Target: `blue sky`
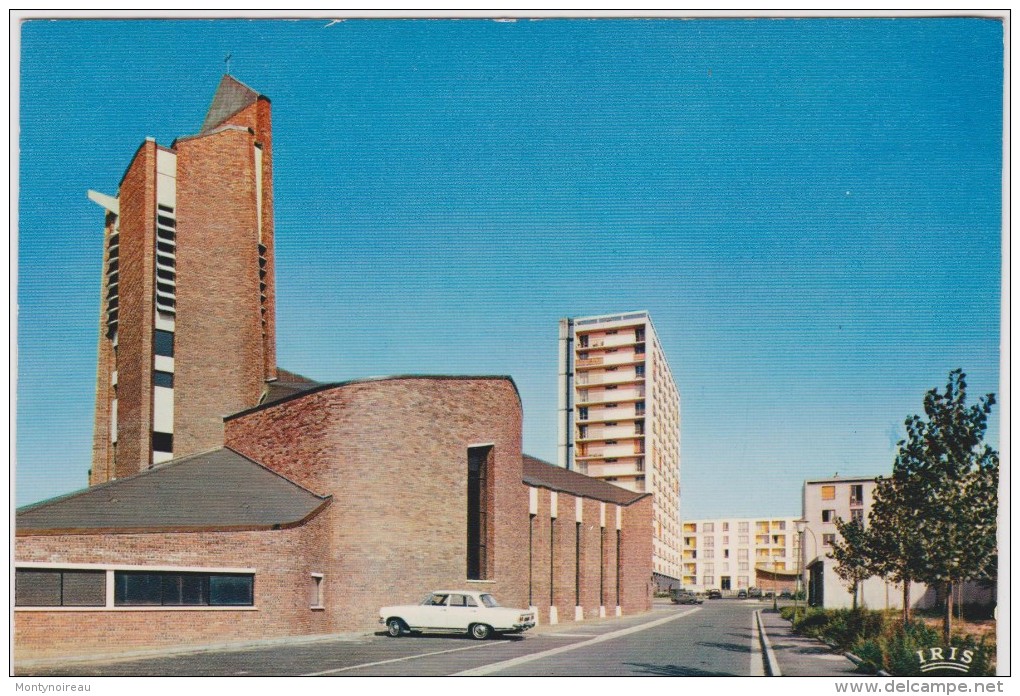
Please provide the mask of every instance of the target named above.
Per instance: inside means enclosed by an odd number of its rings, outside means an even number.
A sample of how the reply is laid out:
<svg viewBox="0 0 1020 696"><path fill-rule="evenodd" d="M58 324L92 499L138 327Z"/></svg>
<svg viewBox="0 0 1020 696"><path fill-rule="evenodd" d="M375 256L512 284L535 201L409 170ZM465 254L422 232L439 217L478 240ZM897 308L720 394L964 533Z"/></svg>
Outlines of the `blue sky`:
<svg viewBox="0 0 1020 696"><path fill-rule="evenodd" d="M526 452L554 461L557 320L567 316L645 309L651 313L682 395L682 513L684 517L798 515L804 478L887 473L907 415L920 411L924 390L943 385L951 368L964 368L973 393L999 392L1003 27L990 19L877 19L418 21L223 20L29 21L21 33L16 503L24 504L83 487L90 464L102 246L102 212L84 195L90 187L113 195L132 154L146 135L164 144L198 131L230 52L232 75L273 99L279 365L323 381L402 373L511 374L523 394ZM989 437L998 443L998 408Z"/></svg>

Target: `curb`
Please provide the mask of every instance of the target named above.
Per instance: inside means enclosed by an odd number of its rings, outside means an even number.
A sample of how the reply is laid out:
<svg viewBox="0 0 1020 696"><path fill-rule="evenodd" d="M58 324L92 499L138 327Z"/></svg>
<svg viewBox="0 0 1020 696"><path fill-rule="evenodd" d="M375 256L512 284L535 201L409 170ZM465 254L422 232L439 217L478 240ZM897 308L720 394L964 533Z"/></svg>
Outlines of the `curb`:
<svg viewBox="0 0 1020 696"><path fill-rule="evenodd" d="M767 676L783 676L763 623L760 610L754 612L759 631L759 638L766 657L766 668Z"/></svg>
<svg viewBox="0 0 1020 696"><path fill-rule="evenodd" d="M850 652L842 653L855 664L859 667L864 662L861 658L854 654ZM880 669L873 673L877 676L891 677L892 675L884 670Z"/></svg>

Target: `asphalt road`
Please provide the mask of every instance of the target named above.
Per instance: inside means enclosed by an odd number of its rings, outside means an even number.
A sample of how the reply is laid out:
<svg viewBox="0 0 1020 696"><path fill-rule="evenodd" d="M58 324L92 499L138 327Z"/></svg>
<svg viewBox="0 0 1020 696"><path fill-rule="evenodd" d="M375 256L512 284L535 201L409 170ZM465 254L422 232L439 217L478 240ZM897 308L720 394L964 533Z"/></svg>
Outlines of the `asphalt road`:
<svg viewBox="0 0 1020 696"><path fill-rule="evenodd" d="M647 675L696 676L761 674L761 656L756 650L752 627L752 611L764 605L734 600L715 600L696 607L656 604L651 613L619 619L541 627L526 634L481 642L458 636L410 636L394 639L381 634L351 635L314 642L269 645L241 650L222 650L122 661L15 669L18 676L213 676L317 675L322 676L412 676L471 675L516 676L558 675L571 676Z"/></svg>

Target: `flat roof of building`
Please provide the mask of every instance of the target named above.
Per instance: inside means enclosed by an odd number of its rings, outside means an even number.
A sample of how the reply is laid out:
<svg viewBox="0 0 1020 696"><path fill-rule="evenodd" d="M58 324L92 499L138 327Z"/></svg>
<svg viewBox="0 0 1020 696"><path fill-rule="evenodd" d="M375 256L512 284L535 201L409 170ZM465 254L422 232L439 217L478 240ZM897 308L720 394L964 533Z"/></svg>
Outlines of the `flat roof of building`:
<svg viewBox="0 0 1020 696"><path fill-rule="evenodd" d="M562 468L526 454L523 457L523 482L528 485L566 493L577 496L625 506L629 505L652 493L630 491L605 481Z"/></svg>
<svg viewBox="0 0 1020 696"><path fill-rule="evenodd" d="M64 496L29 505L17 510L15 528L18 535L277 529L300 525L328 504L332 498L317 495L229 448L221 448L168 462L126 478L115 480Z"/></svg>
<svg viewBox="0 0 1020 696"><path fill-rule="evenodd" d="M836 477L831 477L833 478L805 480L805 485L841 483L866 482L875 482L879 476L863 477Z"/></svg>

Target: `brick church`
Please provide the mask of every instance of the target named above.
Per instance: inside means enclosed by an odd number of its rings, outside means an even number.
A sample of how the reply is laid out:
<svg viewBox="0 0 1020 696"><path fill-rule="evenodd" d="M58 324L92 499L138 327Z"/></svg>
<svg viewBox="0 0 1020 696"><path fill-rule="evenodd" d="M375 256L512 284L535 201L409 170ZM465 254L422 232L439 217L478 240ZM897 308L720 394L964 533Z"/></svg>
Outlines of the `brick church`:
<svg viewBox="0 0 1020 696"><path fill-rule="evenodd" d="M271 106L268 98L225 75L197 135L178 138L168 148L146 138L128 166L116 195L88 192L106 213L93 455L88 489L21 508L16 515L14 647L16 660L122 653L135 650L376 629L377 607L412 601L439 587L483 587L507 606L535 607L540 623L587 620L650 610L653 505L650 494L635 493L522 454L522 405L511 377L418 375L319 383L276 367Z"/></svg>

